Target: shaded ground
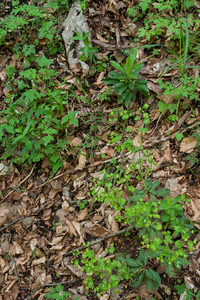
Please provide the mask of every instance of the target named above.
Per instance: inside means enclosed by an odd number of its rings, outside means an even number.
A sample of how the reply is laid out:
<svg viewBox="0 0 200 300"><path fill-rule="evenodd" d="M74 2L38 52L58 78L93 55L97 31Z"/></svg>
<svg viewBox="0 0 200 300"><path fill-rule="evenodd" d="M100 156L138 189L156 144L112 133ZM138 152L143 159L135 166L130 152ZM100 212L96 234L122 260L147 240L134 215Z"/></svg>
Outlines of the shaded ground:
<svg viewBox="0 0 200 300"><path fill-rule="evenodd" d="M81 247L83 243L92 242L100 238L104 238L92 246L95 254L101 255L113 242L116 252L129 252L132 258L137 258L141 245L141 240L136 237L136 231L127 236L118 232L126 228L126 223L116 221L117 212L108 205L96 201L92 207L93 194L87 195L91 188L95 188L93 179L102 180L102 172L105 168L112 174L119 168L128 169L134 158L127 149L117 152L115 143L110 142L112 131L116 135L122 133L123 141L130 139L130 135L122 129L128 127L136 146L139 142L139 134L134 131L143 126L142 114L137 111L147 100L138 92L136 102L132 101L128 108L129 114L127 120L117 113L117 122L109 113L117 107L122 113L126 107L117 103L117 95L112 94L102 100L98 95L105 95L106 86L103 82L103 76L113 69L109 63L110 59L125 61L127 49L131 48L134 41L134 48L150 44L162 44L156 56L150 49L138 49L137 60L144 63L140 78L148 80L150 95L148 112L150 121L147 132L143 140L143 148L152 151L154 161L158 165L154 165L149 179L160 179L162 188L168 186L172 198L182 194L191 199L192 203L187 203L184 209L187 216L199 227L200 168L197 138L192 136L199 128L200 119L198 101L191 100L184 96L180 100L179 110L175 112L177 118L166 121L171 114L168 109L164 114L158 108L158 101L162 100L166 103L173 105L178 101L171 95L164 95L157 81L160 75L170 63L170 53L164 46L169 41L165 28L160 36L152 36L150 40L133 35L131 24L135 24L135 31L144 26L146 15L133 22L133 18L127 18L127 8L138 5L137 1L101 1L99 2L90 2L85 14L92 32L92 42L99 50L97 58L103 61L105 55L107 68L103 68L103 72L97 72L95 67L91 74L83 75L80 65L69 68L65 59L65 51L62 45L60 54L49 55L46 40L40 40L40 48L46 56L54 59L52 67L60 73L53 79L63 91L69 91L68 107L64 106L65 114L70 110L77 111L78 126L71 126L68 130L68 145L60 152L64 159L64 168L58 170L54 175L47 156L30 166L26 164L13 164L6 174L0 176L1 203L1 217L0 278L1 292L0 299L43 299L49 289L48 285L71 281L63 287L71 293L70 299L98 299L91 289L88 293L83 286L84 273L72 265L71 261L78 257L69 252ZM162 287L149 293L144 285L133 291L130 281L121 282L118 295L110 291L100 299L119 299L131 291L133 292L124 299L153 299L180 299L174 287L175 284L182 284L187 273L196 288L199 289L199 267L198 258L199 238L195 233L197 243L194 249L195 255L190 257L192 264L179 270L175 278L169 278L163 269L152 258L152 267L162 276ZM17 40L11 32L9 41L0 47L1 99L0 107L3 112L7 106L5 100L8 90L5 86L7 79L5 71L6 66L14 64L20 73L23 57L16 59L13 53L13 47ZM163 80L177 83L180 70L168 68ZM197 161L193 164L183 160L191 152L196 153ZM3 19L12 11L11 2L7 0L5 9L2 14ZM129 180L134 187L138 187L137 173L133 171ZM194 55L188 65L199 65L199 55L192 49ZM125 199L129 199L124 181L119 185ZM179 43L175 40L173 46L175 52L179 52ZM194 77L195 69L191 68L187 70L189 76ZM176 133L183 133L183 139L177 140ZM2 160L4 170L10 164ZM141 169L146 170L148 165L145 161ZM153 3L148 11L155 13ZM60 19L63 20L67 16L60 13ZM84 101L76 96L85 97L89 102ZM193 92L199 94L199 85ZM107 238L107 235L114 233L115 237ZM194 6L193 16L198 14ZM1 156L5 148L1 146ZM168 14L163 12L163 19ZM21 38L19 30L17 37ZM140 116L136 122L135 116ZM111 158L117 158L114 163ZM36 29L35 40L38 35Z"/></svg>

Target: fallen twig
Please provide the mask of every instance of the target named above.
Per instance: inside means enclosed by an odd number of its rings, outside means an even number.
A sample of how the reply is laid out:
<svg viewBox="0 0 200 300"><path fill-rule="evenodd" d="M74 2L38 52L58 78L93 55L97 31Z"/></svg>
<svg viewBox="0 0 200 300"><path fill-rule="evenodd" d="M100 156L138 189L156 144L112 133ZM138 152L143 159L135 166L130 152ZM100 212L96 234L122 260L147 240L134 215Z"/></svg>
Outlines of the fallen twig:
<svg viewBox="0 0 200 300"><path fill-rule="evenodd" d="M35 165L34 163L34 166L32 168L30 173L15 187L18 187L22 184L32 175ZM12 191L7 194L3 199L0 204L1 204L5 201L7 197L11 195L14 191L13 189Z"/></svg>
<svg viewBox="0 0 200 300"><path fill-rule="evenodd" d="M23 218L24 217L19 217L19 218L6 225L0 229L0 232L4 230L14 224L22 220ZM32 212L31 213L30 215L32 215L44 209L46 207L42 207Z"/></svg>
<svg viewBox="0 0 200 300"><path fill-rule="evenodd" d="M89 243L89 247L90 246L91 246L100 242L101 242L106 239L122 234L126 232L132 228L131 226L128 227L120 231L107 235L98 239L94 241ZM77 251L79 251L87 248L88 246L88 245L84 245L82 246L81 246L66 253L65 256L68 256L76 252Z"/></svg>
<svg viewBox="0 0 200 300"><path fill-rule="evenodd" d="M63 285L68 284L69 284L82 280L80 279L76 279L74 280L63 282L54 283L50 284L51 283L44 284L34 290L33 291L29 297L24 299L25 300L30 300L37 290L47 287L52 286L57 286L59 284Z"/></svg>

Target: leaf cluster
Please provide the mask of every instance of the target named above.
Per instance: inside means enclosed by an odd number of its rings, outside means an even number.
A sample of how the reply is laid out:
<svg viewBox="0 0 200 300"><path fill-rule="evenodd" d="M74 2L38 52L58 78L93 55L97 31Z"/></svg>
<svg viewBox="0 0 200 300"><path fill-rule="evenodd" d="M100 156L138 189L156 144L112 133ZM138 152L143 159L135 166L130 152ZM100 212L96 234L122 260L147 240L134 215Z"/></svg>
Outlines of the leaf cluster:
<svg viewBox="0 0 200 300"><path fill-rule="evenodd" d="M110 84L114 85L111 87L114 89L115 93L120 95L118 98L117 102L120 103L124 102L126 107L129 105L131 100L135 100L136 99L135 90L137 90L142 93L145 97L148 97L148 93L149 91L147 85L147 80L137 79L144 65L139 63L139 62L134 65L134 63L136 59L137 53L137 49L133 48L131 52L131 56L126 59L126 64L121 63L121 65L114 61L110 61L111 65L118 71L113 71L109 72L109 78L105 79L104 78L104 83Z"/></svg>

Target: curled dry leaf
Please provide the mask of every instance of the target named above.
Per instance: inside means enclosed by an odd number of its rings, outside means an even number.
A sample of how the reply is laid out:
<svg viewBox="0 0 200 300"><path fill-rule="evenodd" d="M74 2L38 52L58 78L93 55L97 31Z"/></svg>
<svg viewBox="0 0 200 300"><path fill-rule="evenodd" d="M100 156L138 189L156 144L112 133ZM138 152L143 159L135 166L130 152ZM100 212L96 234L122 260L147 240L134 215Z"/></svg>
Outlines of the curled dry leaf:
<svg viewBox="0 0 200 300"><path fill-rule="evenodd" d="M169 192L168 197L171 197L173 199L181 194L182 190L182 186L178 183L178 180L174 178L175 179L167 179L165 186L165 188L170 189L170 194Z"/></svg>
<svg viewBox="0 0 200 300"><path fill-rule="evenodd" d="M78 267L76 267L72 265L66 265L66 267L68 267L70 271L78 277L82 279L86 278L85 277L85 273L82 271L80 266L78 264Z"/></svg>
<svg viewBox="0 0 200 300"><path fill-rule="evenodd" d="M71 146L74 146L81 145L82 141L81 138L77 137L75 138L70 142Z"/></svg>
<svg viewBox="0 0 200 300"><path fill-rule="evenodd" d="M13 241L13 245L15 248L15 253L18 254L22 254L24 252L20 245L15 241Z"/></svg>
<svg viewBox="0 0 200 300"><path fill-rule="evenodd" d="M63 211L67 211L70 206L68 202L66 201L64 201L62 205L62 209Z"/></svg>
<svg viewBox="0 0 200 300"><path fill-rule="evenodd" d="M44 256L38 259L34 260L33 261L31 265L34 266L39 265L45 263L46 259L46 257Z"/></svg>
<svg viewBox="0 0 200 300"><path fill-rule="evenodd" d="M116 219L111 215L110 216L109 214L108 219L111 229L111 231L114 232L114 233L119 231L119 225ZM116 240L117 238L117 236L112 239Z"/></svg>
<svg viewBox="0 0 200 300"><path fill-rule="evenodd" d="M110 295L106 294L104 295L99 299L102 300L108 300L109 298L109 296Z"/></svg>
<svg viewBox="0 0 200 300"><path fill-rule="evenodd" d="M8 209L4 209L3 207L0 207L0 226L3 225L5 225L7 222L9 211Z"/></svg>
<svg viewBox="0 0 200 300"><path fill-rule="evenodd" d="M97 33L96 35L99 41L100 40L102 42L106 43L110 42L108 41Z"/></svg>
<svg viewBox="0 0 200 300"><path fill-rule="evenodd" d="M82 221L86 219L88 214L88 210L86 206L79 214L78 217L78 221Z"/></svg>
<svg viewBox="0 0 200 300"><path fill-rule="evenodd" d="M85 227L86 232L94 236L98 237L102 237L112 233L113 232L109 230L102 226L98 224L94 224L90 229L86 228L88 227L86 226ZM87 225L88 224L84 224L86 225Z"/></svg>
<svg viewBox="0 0 200 300"><path fill-rule="evenodd" d="M61 236L53 238L53 241L49 244L53 245L56 245L62 241L63 237L64 236Z"/></svg>
<svg viewBox="0 0 200 300"><path fill-rule="evenodd" d="M181 152L185 152L189 153L193 152L194 148L196 147L197 141L195 138L191 137L186 137L188 138L184 138L181 143L180 150Z"/></svg>
<svg viewBox="0 0 200 300"><path fill-rule="evenodd" d="M74 227L70 221L66 218L66 221L65 221L69 228L70 232L70 234L74 234L72 235L77 236L76 231Z"/></svg>
<svg viewBox="0 0 200 300"><path fill-rule="evenodd" d="M101 85L103 83L102 80L104 76L104 72L101 72L98 77L96 82L93 84L97 85Z"/></svg>
<svg viewBox="0 0 200 300"><path fill-rule="evenodd" d="M86 152L87 151L83 150L81 155L79 157L79 161L78 166L74 169L77 170L83 170L84 166L85 168L86 160Z"/></svg>

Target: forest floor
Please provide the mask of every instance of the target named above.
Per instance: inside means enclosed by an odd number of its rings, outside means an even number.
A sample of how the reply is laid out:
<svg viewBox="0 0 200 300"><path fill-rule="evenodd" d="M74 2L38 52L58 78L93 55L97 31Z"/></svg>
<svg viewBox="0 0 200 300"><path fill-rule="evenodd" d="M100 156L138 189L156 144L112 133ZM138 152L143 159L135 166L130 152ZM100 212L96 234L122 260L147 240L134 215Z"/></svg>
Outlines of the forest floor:
<svg viewBox="0 0 200 300"><path fill-rule="evenodd" d="M35 299L44 300L46 293L52 293L47 299L98 299L93 287L101 285L100 273L106 268L105 279L108 285L99 295L101 300L114 299L179 299L187 287L184 299L200 298L198 294L200 283L199 273L200 185L200 126L199 101L200 81L199 74L200 40L199 1L162 1L126 0L80 1L91 32L91 41L96 52L89 51L92 57L82 57L91 69L85 73L79 62L76 66L68 66L61 26L69 11L71 4L63 0L59 1L16 1L4 0L0 5L0 149L0 234L0 300ZM128 104L118 100L119 96L104 80L114 68L110 61L126 64L126 59L133 56L132 48L137 48L135 63L144 64L138 78L147 82L148 98L138 91ZM136 273L127 265L130 257L136 265L143 250L149 255L146 263L144 258ZM115 259L117 253L129 254L118 268L111 266L110 260ZM115 287L110 280L119 276L123 264L125 268L115 294ZM88 260L83 260L88 242L94 243L89 249ZM98 260L102 263L96 275L95 270ZM63 295L59 283L69 295ZM152 280L147 276L152 269ZM173 269L168 264L171 258ZM139 274L144 274L140 281ZM125 273L134 275L126 277ZM59 288L53 291L50 287ZM138 283L132 283L138 278Z"/></svg>

